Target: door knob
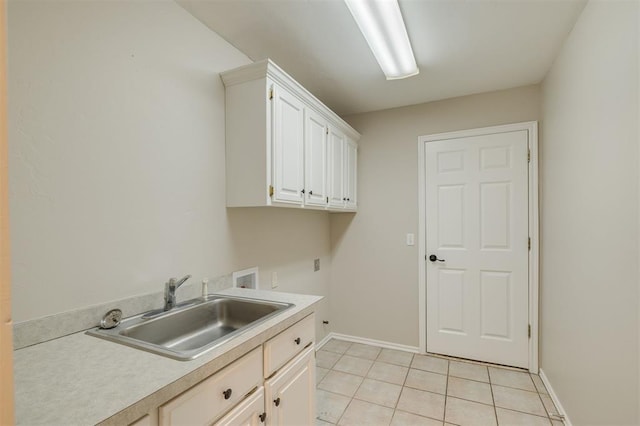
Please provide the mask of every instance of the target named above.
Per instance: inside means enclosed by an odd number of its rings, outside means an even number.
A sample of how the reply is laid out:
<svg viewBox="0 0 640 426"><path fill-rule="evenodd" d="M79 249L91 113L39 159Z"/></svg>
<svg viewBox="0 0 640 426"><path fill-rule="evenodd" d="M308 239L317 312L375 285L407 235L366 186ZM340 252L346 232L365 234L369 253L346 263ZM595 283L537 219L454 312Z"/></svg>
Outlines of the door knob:
<svg viewBox="0 0 640 426"><path fill-rule="evenodd" d="M439 261L439 262L443 262L446 260L442 259L438 259L436 255L433 254L429 256L429 260L432 262Z"/></svg>

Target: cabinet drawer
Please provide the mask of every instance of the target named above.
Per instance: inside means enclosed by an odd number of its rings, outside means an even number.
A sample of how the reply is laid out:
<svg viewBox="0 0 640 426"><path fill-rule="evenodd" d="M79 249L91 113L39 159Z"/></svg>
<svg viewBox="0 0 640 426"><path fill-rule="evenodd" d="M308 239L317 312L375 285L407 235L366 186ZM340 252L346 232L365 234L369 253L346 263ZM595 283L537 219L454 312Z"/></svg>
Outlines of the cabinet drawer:
<svg viewBox="0 0 640 426"><path fill-rule="evenodd" d="M236 407L215 423L215 426L240 426L251 425L249 426L264 424L266 420L265 404L264 397L264 388L260 387L255 393L251 395L243 401Z"/></svg>
<svg viewBox="0 0 640 426"><path fill-rule="evenodd" d="M313 343L315 339L315 315L311 314L265 343L264 348L264 372L265 378L270 376L304 349L309 343Z"/></svg>
<svg viewBox="0 0 640 426"><path fill-rule="evenodd" d="M221 370L159 408L159 426L194 425L209 425L243 399L245 395L255 388L262 385L262 348L258 347L246 355Z"/></svg>

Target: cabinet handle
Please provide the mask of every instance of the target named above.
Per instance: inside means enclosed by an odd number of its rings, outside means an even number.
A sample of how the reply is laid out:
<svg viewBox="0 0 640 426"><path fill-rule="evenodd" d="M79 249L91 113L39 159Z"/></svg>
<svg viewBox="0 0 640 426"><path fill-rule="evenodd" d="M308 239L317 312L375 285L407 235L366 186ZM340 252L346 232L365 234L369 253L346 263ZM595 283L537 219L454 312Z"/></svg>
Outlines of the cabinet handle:
<svg viewBox="0 0 640 426"><path fill-rule="evenodd" d="M343 201L346 201L346 198L343 197Z"/></svg>
<svg viewBox="0 0 640 426"><path fill-rule="evenodd" d="M264 412L258 416L261 422L264 423L266 419L266 412Z"/></svg>
<svg viewBox="0 0 640 426"><path fill-rule="evenodd" d="M232 393L232 389L230 388L224 391L223 390L224 399L227 400L231 397Z"/></svg>
<svg viewBox="0 0 640 426"><path fill-rule="evenodd" d="M298 346L301 342L301 338L297 337L299 338L294 339L294 341Z"/></svg>
<svg viewBox="0 0 640 426"><path fill-rule="evenodd" d="M303 188L301 191L302 194L305 194L305 190Z"/></svg>
<svg viewBox="0 0 640 426"><path fill-rule="evenodd" d="M313 193L311 189L309 192L309 195L312 195Z"/></svg>
<svg viewBox="0 0 640 426"><path fill-rule="evenodd" d="M280 404L280 400L281 401L279 397L278 398L274 400L274 403L277 408Z"/></svg>

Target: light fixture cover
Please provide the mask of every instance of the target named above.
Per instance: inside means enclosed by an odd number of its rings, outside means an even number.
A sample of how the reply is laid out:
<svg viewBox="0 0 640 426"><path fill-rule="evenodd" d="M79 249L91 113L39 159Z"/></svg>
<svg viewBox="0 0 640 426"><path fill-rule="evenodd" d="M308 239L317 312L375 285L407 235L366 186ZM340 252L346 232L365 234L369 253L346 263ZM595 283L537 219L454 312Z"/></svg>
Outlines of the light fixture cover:
<svg viewBox="0 0 640 426"><path fill-rule="evenodd" d="M419 70L417 66L397 0L344 0L388 80L405 78L418 74Z"/></svg>

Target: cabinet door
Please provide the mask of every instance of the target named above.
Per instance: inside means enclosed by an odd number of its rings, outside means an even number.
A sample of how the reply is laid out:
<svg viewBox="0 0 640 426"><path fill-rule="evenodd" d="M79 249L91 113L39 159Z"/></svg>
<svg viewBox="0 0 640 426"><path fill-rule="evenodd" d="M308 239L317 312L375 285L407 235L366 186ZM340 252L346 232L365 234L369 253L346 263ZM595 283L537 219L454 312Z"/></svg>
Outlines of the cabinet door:
<svg viewBox="0 0 640 426"><path fill-rule="evenodd" d="M259 426L265 423L266 419L266 414L264 408L264 388L260 387L255 393L251 395L244 401L237 406L217 422L214 424L217 426Z"/></svg>
<svg viewBox="0 0 640 426"><path fill-rule="evenodd" d="M305 109L305 177L304 181L305 195L305 204L321 206L326 206L327 202L326 180L327 166L327 140L328 128L326 122L321 116L309 109Z"/></svg>
<svg viewBox="0 0 640 426"><path fill-rule="evenodd" d="M272 171L274 192L272 200L278 202L303 204L303 179L304 155L303 151L304 108L303 104L299 99L282 88L274 85L273 90L273 106L272 125L273 133L272 144L273 148Z"/></svg>
<svg viewBox="0 0 640 426"><path fill-rule="evenodd" d="M294 426L315 424L315 347L313 344L265 383L265 390L267 413L267 418L270 425L280 425Z"/></svg>
<svg viewBox="0 0 640 426"><path fill-rule="evenodd" d="M345 165L346 169L345 172L345 186L346 208L351 209L356 209L357 205L357 144L352 140L347 138L345 148Z"/></svg>
<svg viewBox="0 0 640 426"><path fill-rule="evenodd" d="M344 207L346 198L344 191L345 178L344 173L344 151L345 135L330 126L329 131L328 149L329 161L329 207Z"/></svg>

